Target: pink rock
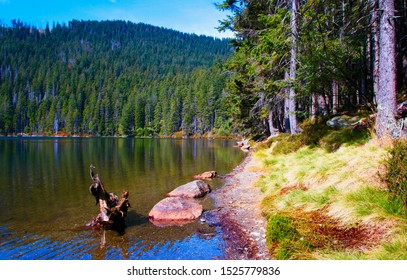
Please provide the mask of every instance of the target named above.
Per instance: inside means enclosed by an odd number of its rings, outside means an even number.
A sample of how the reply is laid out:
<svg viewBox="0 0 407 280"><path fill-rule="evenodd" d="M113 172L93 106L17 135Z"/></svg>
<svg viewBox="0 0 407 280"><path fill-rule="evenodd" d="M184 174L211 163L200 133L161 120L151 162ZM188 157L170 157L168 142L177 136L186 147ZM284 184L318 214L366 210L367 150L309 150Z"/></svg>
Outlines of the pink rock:
<svg viewBox="0 0 407 280"><path fill-rule="evenodd" d="M197 198L202 197L211 192L211 189L209 185L203 181L199 180L195 180L184 185L180 186L169 193L168 192L167 196L172 197L174 197Z"/></svg>
<svg viewBox="0 0 407 280"><path fill-rule="evenodd" d="M216 171L207 171L201 174L195 175L193 177L197 179L210 180L216 177L217 173Z"/></svg>
<svg viewBox="0 0 407 280"><path fill-rule="evenodd" d="M155 205L152 209L149 214L149 219L155 224L163 225L174 224L181 224L185 222L192 221L196 219L202 215L203 210L203 206L198 203L192 199L187 199L179 197L169 197L162 200Z"/></svg>

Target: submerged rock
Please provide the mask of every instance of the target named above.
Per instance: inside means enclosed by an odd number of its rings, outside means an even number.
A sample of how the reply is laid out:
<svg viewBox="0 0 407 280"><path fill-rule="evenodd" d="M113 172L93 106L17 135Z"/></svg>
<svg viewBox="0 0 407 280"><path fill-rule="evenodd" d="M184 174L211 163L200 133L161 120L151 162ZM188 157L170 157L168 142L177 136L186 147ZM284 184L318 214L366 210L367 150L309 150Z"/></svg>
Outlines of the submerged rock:
<svg viewBox="0 0 407 280"><path fill-rule="evenodd" d="M152 223L158 225L162 226L169 225L178 225L190 222L198 218L202 215L203 210L203 206L196 201L192 199L187 199L180 197L169 197L162 200L155 205L152 209L149 214L149 218Z"/></svg>
<svg viewBox="0 0 407 280"><path fill-rule="evenodd" d="M207 171L201 174L195 175L193 177L196 179L210 180L216 177L217 176L217 172L215 171Z"/></svg>
<svg viewBox="0 0 407 280"><path fill-rule="evenodd" d="M190 182L181 186L180 186L169 193L166 195L169 197L176 197L193 198L197 198L202 197L211 192L211 188L208 184L203 181L199 180L195 180L195 181Z"/></svg>
<svg viewBox="0 0 407 280"><path fill-rule="evenodd" d="M221 225L221 221L220 217L218 213L219 209L214 210L208 211L203 212L202 217L204 221L200 221L206 223L210 226L217 226Z"/></svg>

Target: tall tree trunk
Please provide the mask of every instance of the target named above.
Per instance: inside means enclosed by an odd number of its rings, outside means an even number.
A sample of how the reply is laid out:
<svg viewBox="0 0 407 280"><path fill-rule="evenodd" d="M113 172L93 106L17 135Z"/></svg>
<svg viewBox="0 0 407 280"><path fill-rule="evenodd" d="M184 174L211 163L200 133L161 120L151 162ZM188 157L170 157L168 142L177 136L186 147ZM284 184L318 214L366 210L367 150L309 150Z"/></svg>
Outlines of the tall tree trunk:
<svg viewBox="0 0 407 280"><path fill-rule="evenodd" d="M396 55L397 79L397 89L405 88L407 85L407 23L406 25L407 19L407 0L399 0L395 1L396 19L395 18L396 24L396 49L397 57Z"/></svg>
<svg viewBox="0 0 407 280"><path fill-rule="evenodd" d="M328 115L328 108L327 97L324 95L318 95L317 98L317 106L318 110L317 110L320 115L324 116Z"/></svg>
<svg viewBox="0 0 407 280"><path fill-rule="evenodd" d="M377 96L377 106L376 133L378 138L395 137L397 127L395 118L396 100L396 74L395 51L395 36L394 13L394 0L379 0L379 10L381 11L379 45L380 49L379 72L379 88Z"/></svg>
<svg viewBox="0 0 407 280"><path fill-rule="evenodd" d="M285 92L284 97L284 129L285 133L288 133L290 129L289 109L289 89L285 87L284 92ZM288 71L285 71L285 81L288 81L289 79L289 75Z"/></svg>
<svg viewBox="0 0 407 280"><path fill-rule="evenodd" d="M311 97L311 103L310 112L310 116L311 120L314 120L316 118L317 110L317 97L315 93L313 93Z"/></svg>
<svg viewBox="0 0 407 280"><path fill-rule="evenodd" d="M333 114L337 114L338 106L339 102L338 97L338 81L336 80L335 79L332 83L332 112Z"/></svg>
<svg viewBox="0 0 407 280"><path fill-rule="evenodd" d="M291 47L290 70L289 76L291 84L289 91L289 100L288 104L289 110L288 114L290 122L290 127L291 135L294 135L298 133L298 128L296 115L295 110L296 112L296 96L294 84L296 79L297 57L297 44L298 28L297 15L299 3L298 0L292 0L292 10L290 27L291 29L291 37L292 43Z"/></svg>
<svg viewBox="0 0 407 280"><path fill-rule="evenodd" d="M373 80L373 101L376 105L376 97L378 93L379 89L379 77L378 73L379 69L379 61L380 57L379 50L379 26L378 5L378 0L371 0L372 2L373 7L372 24L372 30L374 46L373 49L373 72L372 76Z"/></svg>
<svg viewBox="0 0 407 280"><path fill-rule="evenodd" d="M268 124L271 137L272 136L277 134L278 130L278 129L275 128L273 122L274 122L273 119L273 111L271 107L268 111Z"/></svg>

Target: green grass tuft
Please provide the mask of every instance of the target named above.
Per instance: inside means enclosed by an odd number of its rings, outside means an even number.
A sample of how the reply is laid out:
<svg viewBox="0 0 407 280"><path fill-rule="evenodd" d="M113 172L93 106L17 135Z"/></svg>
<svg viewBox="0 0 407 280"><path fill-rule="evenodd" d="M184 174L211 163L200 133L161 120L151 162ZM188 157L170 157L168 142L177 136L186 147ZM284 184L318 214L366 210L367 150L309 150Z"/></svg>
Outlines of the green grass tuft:
<svg viewBox="0 0 407 280"><path fill-rule="evenodd" d="M278 215L274 215L269 217L269 220L267 230L267 236L266 236L268 244L270 244L273 242L281 242L285 240L290 240L296 238L298 233L292 223L291 219L288 218L284 216Z"/></svg>
<svg viewBox="0 0 407 280"><path fill-rule="evenodd" d="M332 131L320 139L319 144L323 148L328 152L333 152L339 149L343 144L352 145L360 145L365 143L370 140L371 136L369 130L364 129L342 128L344 129Z"/></svg>
<svg viewBox="0 0 407 280"><path fill-rule="evenodd" d="M302 253L304 249L299 243L299 241L286 239L281 242L275 250L274 253L275 258L279 260L286 260L291 259L294 255Z"/></svg>
<svg viewBox="0 0 407 280"><path fill-rule="evenodd" d="M388 191L379 189L375 189L371 187L364 187L352 192L347 194L346 198L350 206L356 210L356 214L361 217L366 216L375 215L381 218L386 219L391 216L401 218L406 218L406 210L401 199L396 197L393 197Z"/></svg>

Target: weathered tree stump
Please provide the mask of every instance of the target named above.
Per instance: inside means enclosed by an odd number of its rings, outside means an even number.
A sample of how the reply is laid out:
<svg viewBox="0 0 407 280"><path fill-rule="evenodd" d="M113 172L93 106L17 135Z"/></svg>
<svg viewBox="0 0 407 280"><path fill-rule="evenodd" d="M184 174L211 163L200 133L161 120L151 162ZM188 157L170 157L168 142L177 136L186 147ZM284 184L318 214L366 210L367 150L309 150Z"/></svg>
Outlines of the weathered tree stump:
<svg viewBox="0 0 407 280"><path fill-rule="evenodd" d="M119 200L118 196L113 193L108 193L100 179L98 174L95 175L93 171L95 167L92 165L90 165L90 176L94 183L90 186L89 190L95 198L96 202L96 205L99 204L99 214L90 222L86 225L93 227L106 229L115 230L119 232L124 232L125 224L125 218L127 214L128 208L131 208L128 198L129 192L125 190L122 192L122 196L120 200Z"/></svg>

